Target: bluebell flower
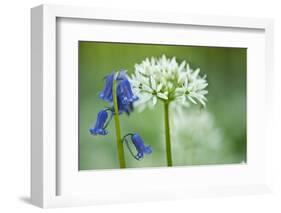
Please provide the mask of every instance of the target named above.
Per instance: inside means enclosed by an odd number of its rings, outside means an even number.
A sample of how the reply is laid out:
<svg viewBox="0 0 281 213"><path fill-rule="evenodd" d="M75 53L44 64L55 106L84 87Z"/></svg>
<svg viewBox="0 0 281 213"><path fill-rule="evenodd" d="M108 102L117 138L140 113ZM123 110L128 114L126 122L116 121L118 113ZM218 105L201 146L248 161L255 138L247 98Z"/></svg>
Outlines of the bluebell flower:
<svg viewBox="0 0 281 213"><path fill-rule="evenodd" d="M122 104L126 105L130 103L132 103L137 100L138 100L138 97L133 94L130 83L128 79L124 79L119 82L117 89L117 96L120 96L121 98Z"/></svg>
<svg viewBox="0 0 281 213"><path fill-rule="evenodd" d="M117 94L118 112L120 114L125 112L129 115L133 110L133 102L135 102L139 98L133 94L131 86L127 76L126 71L123 70L118 73L118 76L116 76L117 85L116 96ZM105 85L103 90L99 95L100 98L108 102L113 106L113 93L112 95L113 84L115 76L115 72L110 73L112 74L106 76L105 79Z"/></svg>
<svg viewBox="0 0 281 213"><path fill-rule="evenodd" d="M125 112L129 114L132 109L132 103L137 100L138 100L138 97L133 94L131 86L126 73L123 69L122 72L121 70L116 78L117 82L117 92L116 90L119 108L119 113ZM112 92L114 79L115 75L115 72L110 73L112 74L106 76L105 79L105 85L103 90L99 95L100 98L112 104L113 104L113 96Z"/></svg>
<svg viewBox="0 0 281 213"><path fill-rule="evenodd" d="M111 103L113 100L112 90L114 78L114 72L112 72L112 73L106 76L105 79L105 84L104 88L102 92L100 92L99 97L104 100Z"/></svg>
<svg viewBox="0 0 281 213"><path fill-rule="evenodd" d="M143 158L144 154L148 154L152 153L152 150L150 146L146 146L143 141L139 134L135 133L131 135L131 140L135 147L137 151L137 153L135 157L139 160L139 159Z"/></svg>
<svg viewBox="0 0 281 213"><path fill-rule="evenodd" d="M120 96L117 96L118 110L119 114L124 113L126 113L128 116L133 110L133 103L131 102L127 104L123 104L122 100L122 96L118 95Z"/></svg>
<svg viewBox="0 0 281 213"><path fill-rule="evenodd" d="M105 126L108 116L107 109L104 109L102 110L98 113L96 122L95 126L89 129L90 133L93 135L105 135L109 132L105 129L107 127Z"/></svg>

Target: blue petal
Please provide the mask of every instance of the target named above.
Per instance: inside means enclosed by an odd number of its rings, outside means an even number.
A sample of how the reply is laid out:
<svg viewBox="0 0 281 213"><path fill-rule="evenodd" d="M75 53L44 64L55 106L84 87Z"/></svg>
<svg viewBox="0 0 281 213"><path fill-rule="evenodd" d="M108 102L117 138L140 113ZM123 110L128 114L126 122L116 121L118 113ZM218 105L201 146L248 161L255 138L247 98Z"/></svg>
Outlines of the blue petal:
<svg viewBox="0 0 281 213"><path fill-rule="evenodd" d="M108 133L109 132L105 129L102 129L93 128L89 129L89 130L92 135L107 135Z"/></svg>
<svg viewBox="0 0 281 213"><path fill-rule="evenodd" d="M146 154L151 154L152 152L152 150L150 146L146 146L144 152Z"/></svg>

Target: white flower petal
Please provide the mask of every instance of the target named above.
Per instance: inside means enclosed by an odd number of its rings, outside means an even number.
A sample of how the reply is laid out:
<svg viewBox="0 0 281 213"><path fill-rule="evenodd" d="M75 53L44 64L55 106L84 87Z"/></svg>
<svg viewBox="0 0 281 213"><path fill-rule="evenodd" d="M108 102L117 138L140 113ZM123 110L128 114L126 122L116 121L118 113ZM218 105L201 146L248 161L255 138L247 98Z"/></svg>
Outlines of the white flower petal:
<svg viewBox="0 0 281 213"><path fill-rule="evenodd" d="M185 93L186 92L186 88L180 87L181 88L176 88L175 92L178 93Z"/></svg>
<svg viewBox="0 0 281 213"><path fill-rule="evenodd" d="M170 91L172 89L174 85L172 84L174 83L168 82L167 83L167 87Z"/></svg>
<svg viewBox="0 0 281 213"><path fill-rule="evenodd" d="M140 95L139 99L136 103L136 105L140 105L145 103L152 99L153 97L153 95L149 93L144 94Z"/></svg>
<svg viewBox="0 0 281 213"><path fill-rule="evenodd" d="M167 100L168 98L168 96L166 94L162 93L157 93L157 96L160 98Z"/></svg>
<svg viewBox="0 0 281 213"><path fill-rule="evenodd" d="M205 108L206 104L205 103L202 99L198 99L198 100Z"/></svg>
<svg viewBox="0 0 281 213"><path fill-rule="evenodd" d="M200 69L198 68L193 72L193 76L195 79L198 75L200 71Z"/></svg>
<svg viewBox="0 0 281 213"><path fill-rule="evenodd" d="M188 98L192 103L197 104L197 102L190 96L188 96Z"/></svg>
<svg viewBox="0 0 281 213"><path fill-rule="evenodd" d="M153 88L152 90L148 85L144 84L142 84L142 88L144 88L141 90L151 93L153 92Z"/></svg>
<svg viewBox="0 0 281 213"><path fill-rule="evenodd" d="M189 86L188 82L188 78L185 78L184 81L184 86L187 88Z"/></svg>
<svg viewBox="0 0 281 213"><path fill-rule="evenodd" d="M208 91L204 90L200 91L199 90L199 94L206 95L204 94L208 94Z"/></svg>
<svg viewBox="0 0 281 213"><path fill-rule="evenodd" d="M163 85L161 83L157 85L156 92L159 92L162 88Z"/></svg>
<svg viewBox="0 0 281 213"><path fill-rule="evenodd" d="M152 101L153 106L155 106L157 102L157 97L155 96L153 96Z"/></svg>
<svg viewBox="0 0 281 213"><path fill-rule="evenodd" d="M151 82L151 88L154 90L156 90L156 82L154 78L154 77L151 76L150 80Z"/></svg>
<svg viewBox="0 0 281 213"><path fill-rule="evenodd" d="M186 61L183 61L180 65L178 69L179 71L183 70L184 67L186 63Z"/></svg>
<svg viewBox="0 0 281 213"><path fill-rule="evenodd" d="M208 85L208 83L203 83L198 85L197 84L197 89L200 90L205 89Z"/></svg>

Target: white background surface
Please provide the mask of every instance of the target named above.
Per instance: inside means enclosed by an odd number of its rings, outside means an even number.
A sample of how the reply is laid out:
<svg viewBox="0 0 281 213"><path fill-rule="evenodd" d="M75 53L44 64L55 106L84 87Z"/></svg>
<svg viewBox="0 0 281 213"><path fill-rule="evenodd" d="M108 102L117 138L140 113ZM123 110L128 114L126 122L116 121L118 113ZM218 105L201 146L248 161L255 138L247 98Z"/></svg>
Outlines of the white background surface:
<svg viewBox="0 0 281 213"><path fill-rule="evenodd" d="M10 0L1 3L0 15L1 29L1 44L0 48L1 74L0 80L1 102L0 108L1 132L0 166L1 170L0 181L0 212L37 212L41 210L29 204L29 197L30 159L29 155L30 143L29 125L30 89L30 16L29 8L42 3L78 4L72 0L41 1L33 0ZM208 14L242 16L263 17L270 17L275 18L275 70L276 74L275 83L275 95L276 101L275 108L280 110L275 116L277 121L280 120L281 98L280 90L281 86L281 17L279 1L267 0L256 1L236 0L227 1L223 0L215 0L209 1L197 0L190 1L186 0L160 1L145 0L139 1L129 1L116 0L108 1L80 0L79 5L83 5L129 9L182 12L194 14ZM184 212L254 212L281 212L281 141L272 141L274 153L274 163L271 167L275 169L275 187L274 194L268 195L234 197L189 199L189 200L149 203L128 204L60 209L51 209L45 211L56 212L75 212L79 211L88 212L155 212L169 212L173 211Z"/></svg>

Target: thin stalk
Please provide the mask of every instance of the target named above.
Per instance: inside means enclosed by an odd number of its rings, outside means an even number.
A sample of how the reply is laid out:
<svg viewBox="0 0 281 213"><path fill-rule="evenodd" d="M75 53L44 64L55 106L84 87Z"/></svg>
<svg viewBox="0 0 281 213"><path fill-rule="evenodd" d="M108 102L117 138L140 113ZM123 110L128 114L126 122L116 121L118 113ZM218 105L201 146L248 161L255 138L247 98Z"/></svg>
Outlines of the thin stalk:
<svg viewBox="0 0 281 213"><path fill-rule="evenodd" d="M124 150L121 135L121 129L119 117L118 110L117 93L117 83L116 79L114 79L113 86L113 95L114 113L115 126L116 134L116 138L117 146L118 156L120 168L126 168L125 158L124 155Z"/></svg>
<svg viewBox="0 0 281 213"><path fill-rule="evenodd" d="M173 165L172 161L171 144L170 130L169 117L169 102L164 102L164 116L165 132L166 149L167 166L170 167Z"/></svg>

